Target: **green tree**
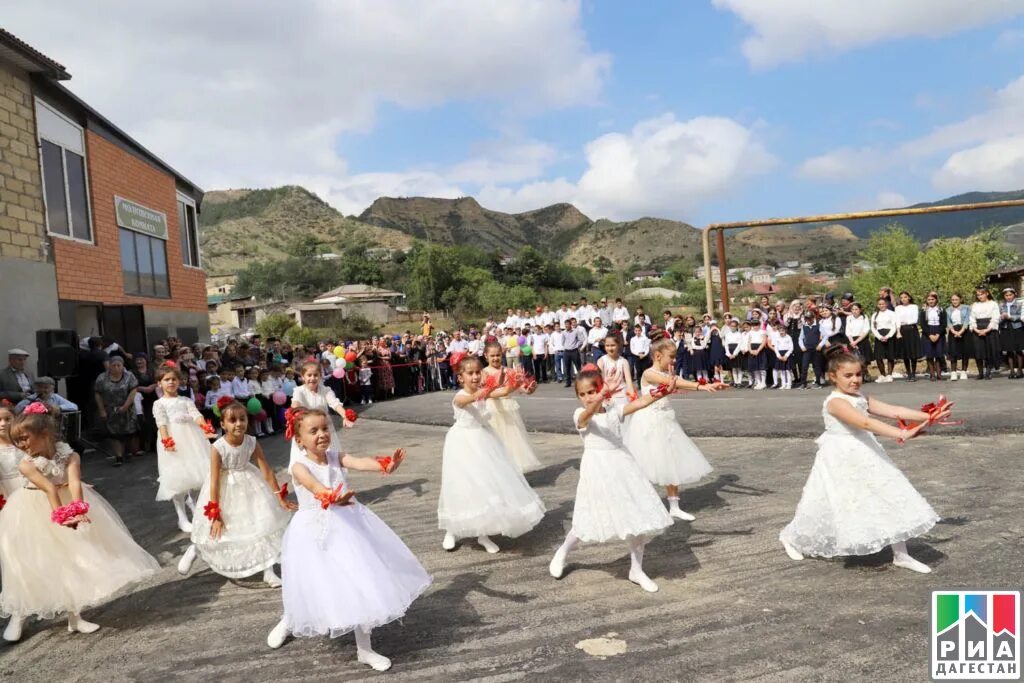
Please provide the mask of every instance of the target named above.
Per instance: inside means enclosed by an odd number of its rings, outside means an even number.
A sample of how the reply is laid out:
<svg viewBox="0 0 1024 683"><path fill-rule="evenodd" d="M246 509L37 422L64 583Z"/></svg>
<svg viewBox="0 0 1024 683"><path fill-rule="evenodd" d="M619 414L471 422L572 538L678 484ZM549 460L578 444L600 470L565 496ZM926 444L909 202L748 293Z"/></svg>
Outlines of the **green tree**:
<svg viewBox="0 0 1024 683"><path fill-rule="evenodd" d="M257 322L255 328L257 332L265 339L272 337L282 339L295 323L288 315L281 313L276 313L265 316L262 320Z"/></svg>

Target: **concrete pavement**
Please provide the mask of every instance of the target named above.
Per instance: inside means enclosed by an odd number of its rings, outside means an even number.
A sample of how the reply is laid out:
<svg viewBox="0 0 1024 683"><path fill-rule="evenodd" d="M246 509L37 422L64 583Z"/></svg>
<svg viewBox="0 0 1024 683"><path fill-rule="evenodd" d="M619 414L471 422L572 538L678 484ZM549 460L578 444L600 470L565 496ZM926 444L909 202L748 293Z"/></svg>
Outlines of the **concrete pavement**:
<svg viewBox="0 0 1024 683"><path fill-rule="evenodd" d="M580 457L579 437L538 433L533 440L546 467L528 476L550 511L537 529L518 539L498 539L503 552L493 557L471 543L445 553L435 521L443 428L362 420L344 435L349 451L373 454L402 444L411 452L406 465L392 477L360 473L352 476L360 497L405 540L434 577L434 584L402 621L376 631L375 646L395 661L390 680L629 680L902 681L927 679L929 598L931 589L1018 587L1024 566L1020 493L1024 485L1019 434L923 438L889 452L945 519L930 534L909 544L912 553L935 568L930 576L892 568L886 554L854 560L790 562L776 539L779 529L790 519L815 452L810 439L697 438L716 470L708 482L684 491L683 506L698 516L696 523L678 523L648 547L645 566L662 590L648 595L625 580L629 564L624 545L585 545L571 556L567 576L557 582L546 574L547 563L569 525ZM263 641L280 614L280 593L251 580L229 581L211 573L200 560L186 579L173 567L187 540L175 528L171 505L155 503L156 463L152 455L117 470L94 458L85 463L86 476L116 506L138 541L160 560L164 570L141 590L85 614L104 627L95 635L68 635L61 622L33 623L19 645L0 645L0 679L15 681L317 681L379 680L379 675L355 662L352 638L293 640L274 652ZM275 467L283 468L287 458L282 438L262 441Z"/></svg>

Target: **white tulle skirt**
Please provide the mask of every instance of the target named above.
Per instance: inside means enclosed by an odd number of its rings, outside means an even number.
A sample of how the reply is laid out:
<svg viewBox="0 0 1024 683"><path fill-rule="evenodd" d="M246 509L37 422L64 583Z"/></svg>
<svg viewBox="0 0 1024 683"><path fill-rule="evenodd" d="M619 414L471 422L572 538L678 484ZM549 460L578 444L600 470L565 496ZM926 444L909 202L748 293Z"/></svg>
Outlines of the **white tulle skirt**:
<svg viewBox="0 0 1024 683"><path fill-rule="evenodd" d="M627 540L634 537L658 535L674 523L657 492L647 479L630 453L621 449L591 449L584 451L581 463L572 523L572 533L584 542L604 542L616 539Z"/></svg>
<svg viewBox="0 0 1024 683"><path fill-rule="evenodd" d="M509 455L523 473L534 471L542 467L542 463L537 457L532 447L521 415L519 406L515 399L509 398L489 399L487 405L491 425Z"/></svg>
<svg viewBox="0 0 1024 683"><path fill-rule="evenodd" d="M469 427L456 424L447 433L444 444L440 495L438 507L438 527L461 538L488 535L520 536L535 527L545 513L545 506L507 454L493 431L482 427Z"/></svg>
<svg viewBox="0 0 1024 683"><path fill-rule="evenodd" d="M295 636L341 636L357 627L374 628L401 618L415 599L431 584L431 578L412 553L392 530L369 509L359 503L349 506L333 506L327 510L301 509L295 514L284 535L282 551L282 567L284 618L289 631Z"/></svg>
<svg viewBox="0 0 1024 683"><path fill-rule="evenodd" d="M115 511L104 498L87 485L83 485L83 497L90 507L88 515L91 522L72 529L55 524L50 520L51 508L45 493L34 489L21 489L13 494L0 515L0 568L3 584L0 600L0 614L34 615L47 619L69 613L76 613L108 601L128 586L146 579L160 568L158 562L136 543ZM71 502L69 490L64 486L58 491L62 505Z"/></svg>
<svg viewBox="0 0 1024 683"><path fill-rule="evenodd" d="M276 496L270 489L257 468L251 464L240 470L222 469L219 502L224 528L222 535L216 541L210 538L211 521L201 512L210 500L208 481L204 486L196 504L197 512L193 520L192 540L201 556L214 572L229 578L243 578L265 570L279 561L283 536L290 520L291 515L281 507Z"/></svg>
<svg viewBox="0 0 1024 683"><path fill-rule="evenodd" d="M827 433L817 439L818 451L793 519L780 533L780 538L805 555L825 557L872 554L893 543L900 542L927 532L940 518L891 460L874 437L847 436Z"/></svg>
<svg viewBox="0 0 1024 683"><path fill-rule="evenodd" d="M200 489L208 479L211 454L211 443L197 423L191 422L171 422L168 428L169 432L175 443L175 451L167 451L162 444L161 439L157 440L157 457L159 484L156 501L166 501L190 491Z"/></svg>
<svg viewBox="0 0 1024 683"><path fill-rule="evenodd" d="M685 485L694 483L711 473L713 469L697 446L686 434L677 421L673 411L653 407L640 410L632 414L625 436L625 442L647 478L656 485Z"/></svg>
<svg viewBox="0 0 1024 683"><path fill-rule="evenodd" d="M21 476L15 475L8 478L0 478L0 495L9 500L14 493L24 487L25 480Z"/></svg>

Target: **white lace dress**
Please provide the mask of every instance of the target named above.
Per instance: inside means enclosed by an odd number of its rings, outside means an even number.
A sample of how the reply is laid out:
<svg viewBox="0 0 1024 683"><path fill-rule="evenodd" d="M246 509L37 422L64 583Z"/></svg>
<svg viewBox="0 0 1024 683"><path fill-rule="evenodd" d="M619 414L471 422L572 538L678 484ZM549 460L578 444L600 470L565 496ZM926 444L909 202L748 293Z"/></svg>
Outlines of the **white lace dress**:
<svg viewBox="0 0 1024 683"><path fill-rule="evenodd" d="M293 393L291 406L295 408L299 407L324 411L328 417L328 424L331 436L330 450L339 453L343 452L340 439L334 423L335 410L343 405L332 390L321 383L316 393L312 392L304 385L297 386ZM305 458L297 442L293 439L290 450L290 463Z"/></svg>
<svg viewBox="0 0 1024 683"><path fill-rule="evenodd" d="M19 464L26 454L15 446L0 446L0 493L4 498L9 499L13 493L23 487L25 482L19 471Z"/></svg>
<svg viewBox="0 0 1024 683"><path fill-rule="evenodd" d="M520 536L538 524L545 512L545 507L508 454L496 433L491 427L487 408L479 401L462 408L453 402L454 423L445 436L438 513L439 528L461 538L489 535ZM459 395L467 395L463 389Z"/></svg>
<svg viewBox="0 0 1024 683"><path fill-rule="evenodd" d="M867 416L867 399L834 392L825 401L822 412L826 431L817 439L818 451L793 520L780 532L780 538L805 555L825 557L872 554L891 544L921 535L931 529L940 518L891 460L873 434L847 425L834 417L826 409L831 400L845 400Z"/></svg>
<svg viewBox="0 0 1024 683"><path fill-rule="evenodd" d="M401 618L415 599L430 586L431 578L398 536L368 508L357 502L347 506L332 506L324 510L311 492L295 481L295 491L299 506L285 533L282 548L282 566L284 617L288 630L296 636L341 636L357 627L374 628ZM340 466L338 453L328 452L326 464L318 464L303 453L289 468L291 472L297 463L302 463L323 486L334 489L341 482L347 486L346 470Z"/></svg>
<svg viewBox="0 0 1024 683"><path fill-rule="evenodd" d="M539 469L543 466L531 446L518 403L512 396L493 399L488 399L486 403L491 420L491 425L515 464L524 473Z"/></svg>
<svg viewBox="0 0 1024 683"><path fill-rule="evenodd" d="M713 469L697 446L686 434L678 422L670 403L664 399L632 414L625 437L626 444L649 480L656 485L685 485L695 483L711 473ZM641 391L648 394L656 387L641 381Z"/></svg>
<svg viewBox="0 0 1024 683"><path fill-rule="evenodd" d="M165 396L155 401L153 408L153 416L158 427L166 427L175 443L175 449L171 452L164 447L161 438L157 439L157 458L159 485L156 500L165 501L201 488L209 477L210 441L196 422L202 416L191 399L181 396L171 397Z"/></svg>
<svg viewBox="0 0 1024 683"><path fill-rule="evenodd" d="M110 504L90 486L83 484L83 498L90 506L88 516L91 521L73 529L61 526L50 520L52 509L45 493L28 483L12 495L0 516L0 572L3 578L3 587L0 596L0 613L51 618L68 613L75 613L106 602L130 585L142 581L160 569L157 561L135 543L126 527ZM67 484L67 464L74 451L65 443L59 443L54 458L35 457L30 459L33 465L57 487L62 506L72 501Z"/></svg>
<svg viewBox="0 0 1024 683"><path fill-rule="evenodd" d="M583 439L584 451L581 463L572 522L572 533L584 542L599 542L660 534L674 523L657 493L625 446L622 434L623 415L621 406L612 404L603 412L592 415L585 429L578 429ZM578 408L573 415L574 424L578 425L583 408Z"/></svg>
<svg viewBox="0 0 1024 683"><path fill-rule="evenodd" d="M271 491L260 471L251 461L256 445L256 438L246 434L241 445L233 446L222 437L213 444L221 459L219 503L224 529L219 539L210 539L211 522L202 512L210 499L210 481L205 482L196 504L197 512L193 520L192 540L201 556L216 573L229 578L247 577L267 569L279 561L282 539L291 515L280 505L276 493Z"/></svg>

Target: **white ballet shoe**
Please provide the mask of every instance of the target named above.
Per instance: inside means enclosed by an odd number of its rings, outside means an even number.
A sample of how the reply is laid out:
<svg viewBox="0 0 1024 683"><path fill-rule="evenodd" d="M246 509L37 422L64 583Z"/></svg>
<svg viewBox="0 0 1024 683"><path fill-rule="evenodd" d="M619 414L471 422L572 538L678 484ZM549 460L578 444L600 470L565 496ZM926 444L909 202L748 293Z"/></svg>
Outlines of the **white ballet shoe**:
<svg viewBox="0 0 1024 683"><path fill-rule="evenodd" d="M931 573L932 569L927 565L907 555L894 557L893 564L895 566L907 569L918 573L927 574Z"/></svg>
<svg viewBox="0 0 1024 683"><path fill-rule="evenodd" d="M186 494L185 499L185 503L188 508L194 516L195 510L195 503L191 495L192 494Z"/></svg>
<svg viewBox="0 0 1024 683"><path fill-rule="evenodd" d="M288 631L285 621L281 619L270 632L267 637L267 646L273 649L277 649L281 647L287 639Z"/></svg>
<svg viewBox="0 0 1024 683"><path fill-rule="evenodd" d="M651 593L655 593L659 590L657 584L652 580L642 571L631 570L628 576L628 580L638 585L644 590Z"/></svg>
<svg viewBox="0 0 1024 683"><path fill-rule="evenodd" d="M803 560L804 556L798 551L788 543L785 541L781 541L784 547L785 551L789 558L796 561Z"/></svg>
<svg viewBox="0 0 1024 683"><path fill-rule="evenodd" d="M264 582L271 588L280 588L283 584L281 578L275 573L272 567L264 570L263 577Z"/></svg>
<svg viewBox="0 0 1024 683"><path fill-rule="evenodd" d="M15 614L12 614L4 631L3 632L3 639L8 642L18 642L22 637L23 627L25 619Z"/></svg>
<svg viewBox="0 0 1024 683"><path fill-rule="evenodd" d="M442 548L447 551L454 550L456 545L456 537L450 532L446 533L442 542Z"/></svg>
<svg viewBox="0 0 1024 683"><path fill-rule="evenodd" d="M191 534L193 530L193 525L189 522L183 519L178 519L178 527L180 531L187 534Z"/></svg>
<svg viewBox="0 0 1024 683"><path fill-rule="evenodd" d="M365 664L377 671L381 672L386 671L391 668L392 664L390 659L371 650L357 649L357 660L361 663Z"/></svg>
<svg viewBox="0 0 1024 683"><path fill-rule="evenodd" d="M690 522L695 521L696 517L689 513L678 508L674 508L669 510L670 516L681 520Z"/></svg>
<svg viewBox="0 0 1024 683"><path fill-rule="evenodd" d="M93 633L100 629L100 625L84 620L77 614L69 614L68 619L68 632L76 632L84 634L88 634Z"/></svg>
<svg viewBox="0 0 1024 683"><path fill-rule="evenodd" d="M184 576L188 574L196 558L197 552L197 547L192 543L187 549L179 561L177 567L177 571Z"/></svg>
<svg viewBox="0 0 1024 683"><path fill-rule="evenodd" d="M499 546L492 541L488 536L478 536L477 541L487 552L491 554L497 554L500 550Z"/></svg>

